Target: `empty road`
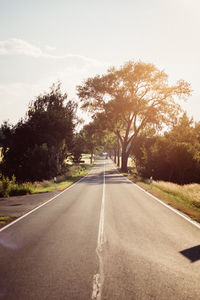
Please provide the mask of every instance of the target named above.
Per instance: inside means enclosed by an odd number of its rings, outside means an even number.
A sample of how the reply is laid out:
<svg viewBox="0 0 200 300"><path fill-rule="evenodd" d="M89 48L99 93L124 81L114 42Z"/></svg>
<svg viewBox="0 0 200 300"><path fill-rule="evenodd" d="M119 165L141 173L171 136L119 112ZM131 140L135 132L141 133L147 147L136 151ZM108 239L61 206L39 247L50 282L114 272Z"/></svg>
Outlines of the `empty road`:
<svg viewBox="0 0 200 300"><path fill-rule="evenodd" d="M122 176L118 172L110 160L103 159L98 161L96 165L86 177L44 205L0 231L0 299L14 300L73 299L105 299L109 300L156 299L200 299L200 226L196 226L162 204Z"/></svg>

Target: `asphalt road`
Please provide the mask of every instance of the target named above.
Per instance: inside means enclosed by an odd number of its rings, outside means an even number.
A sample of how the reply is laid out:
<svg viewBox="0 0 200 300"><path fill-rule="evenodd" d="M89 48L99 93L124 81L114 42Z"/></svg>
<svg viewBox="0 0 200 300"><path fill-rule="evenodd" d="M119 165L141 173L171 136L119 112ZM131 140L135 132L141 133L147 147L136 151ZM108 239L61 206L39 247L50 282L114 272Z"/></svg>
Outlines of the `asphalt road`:
<svg viewBox="0 0 200 300"><path fill-rule="evenodd" d="M88 176L54 199L0 232L0 299L34 300L53 299L104 299L114 300L133 299L200 299L200 229L163 205L145 193L118 173L110 160L100 160Z"/></svg>

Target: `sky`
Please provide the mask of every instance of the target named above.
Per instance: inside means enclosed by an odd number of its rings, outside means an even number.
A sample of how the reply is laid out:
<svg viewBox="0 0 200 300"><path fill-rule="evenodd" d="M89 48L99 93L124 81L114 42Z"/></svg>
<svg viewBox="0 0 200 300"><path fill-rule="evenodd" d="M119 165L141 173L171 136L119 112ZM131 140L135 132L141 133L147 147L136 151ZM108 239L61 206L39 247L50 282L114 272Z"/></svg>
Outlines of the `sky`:
<svg viewBox="0 0 200 300"><path fill-rule="evenodd" d="M0 0L0 124L6 120L13 124L25 115L28 108L28 104L40 94L48 90L51 85L59 80L62 82L62 89L67 92L69 98L78 101L76 94L76 86L84 82L88 77L105 73L108 68L112 66L119 67L129 60L140 61L154 64L168 74L170 83L175 83L178 79L183 79L191 83L193 92L187 103L181 102L182 106L195 121L200 121L200 40L199 36L200 24L200 0L81 0Z"/></svg>

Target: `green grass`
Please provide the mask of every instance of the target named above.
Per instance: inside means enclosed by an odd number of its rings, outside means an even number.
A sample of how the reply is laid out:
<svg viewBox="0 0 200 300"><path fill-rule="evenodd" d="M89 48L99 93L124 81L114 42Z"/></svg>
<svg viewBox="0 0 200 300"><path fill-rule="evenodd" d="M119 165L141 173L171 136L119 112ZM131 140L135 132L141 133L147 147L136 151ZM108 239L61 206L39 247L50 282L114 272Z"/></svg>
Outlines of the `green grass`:
<svg viewBox="0 0 200 300"><path fill-rule="evenodd" d="M68 174L61 176L57 178L57 190L60 191L64 190L66 188L86 175L89 171L91 166L84 164L86 165L80 167L75 165L70 167L70 171ZM32 185L31 190L31 194L39 193L50 192L55 191L55 185L53 181L42 181L44 182L35 183ZM80 171L80 176L79 173L79 169Z"/></svg>
<svg viewBox="0 0 200 300"><path fill-rule="evenodd" d="M51 180L48 185L49 186L43 187L42 184L39 184L36 186L31 187L31 194L40 193L51 192L55 191L55 185ZM71 181L70 179L60 182L61 183L57 183L57 190L60 191L64 190L66 188L78 180L79 180L79 177L75 176Z"/></svg>
<svg viewBox="0 0 200 300"><path fill-rule="evenodd" d="M7 216L0 216L0 226L3 226L9 223L15 219L15 217Z"/></svg>
<svg viewBox="0 0 200 300"><path fill-rule="evenodd" d="M64 190L66 188L83 177L89 172L92 165L85 164L79 165L70 165L68 172L65 174L57 177L57 190L60 191ZM33 183L30 189L31 194L49 192L55 191L55 185L53 181L54 180L48 181L44 180L46 181L41 182L37 182Z"/></svg>
<svg viewBox="0 0 200 300"><path fill-rule="evenodd" d="M41 182L36 182L32 183L30 182L26 182L22 184L16 184L15 179L11 180L7 179L9 178L2 178L0 181L0 197L5 197L17 195L32 194L50 192L55 191L55 185L52 178L52 180L45 180ZM68 171L64 174L60 176L57 177L57 190L60 191L64 190L66 188L86 175L90 170L93 165L87 164L74 164L69 166Z"/></svg>

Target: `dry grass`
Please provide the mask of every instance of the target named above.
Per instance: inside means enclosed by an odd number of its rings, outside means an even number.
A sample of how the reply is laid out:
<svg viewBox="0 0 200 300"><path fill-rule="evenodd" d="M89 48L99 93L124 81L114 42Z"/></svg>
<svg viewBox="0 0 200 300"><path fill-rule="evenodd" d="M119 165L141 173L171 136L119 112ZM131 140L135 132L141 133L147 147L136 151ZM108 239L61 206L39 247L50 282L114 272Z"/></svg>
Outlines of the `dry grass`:
<svg viewBox="0 0 200 300"><path fill-rule="evenodd" d="M158 181L154 182L154 185L162 190L167 193L172 194L181 198L184 200L188 201L195 206L199 208L200 208L200 184L191 184L183 185L183 186L173 183L169 182Z"/></svg>
<svg viewBox="0 0 200 300"><path fill-rule="evenodd" d="M142 188L158 198L167 204L173 207L187 215L196 221L200 222L200 184L192 183L194 184L179 185L171 182L157 181L153 181L153 189L150 188L149 180L145 180L139 177L135 170L134 161L129 158L128 162L128 166L131 174L123 173L123 175L127 177L132 181L142 187Z"/></svg>
<svg viewBox="0 0 200 300"><path fill-rule="evenodd" d="M193 184L183 185L183 186L169 182L157 181L153 181L153 187L151 190L149 183L146 181L138 181L137 184L150 193L154 195L169 205L186 214L193 219L199 222L200 222L200 184Z"/></svg>

